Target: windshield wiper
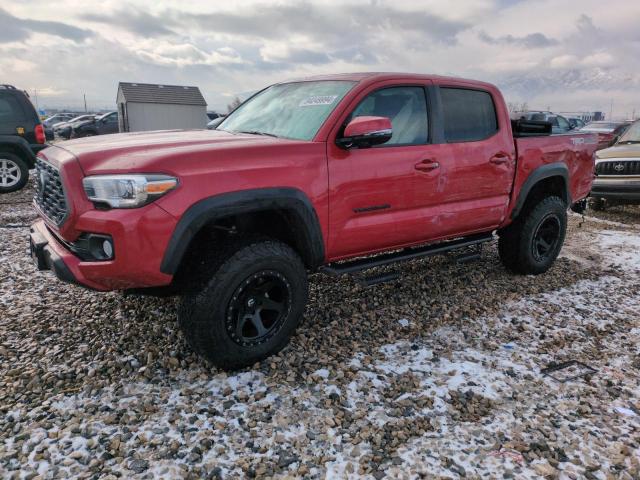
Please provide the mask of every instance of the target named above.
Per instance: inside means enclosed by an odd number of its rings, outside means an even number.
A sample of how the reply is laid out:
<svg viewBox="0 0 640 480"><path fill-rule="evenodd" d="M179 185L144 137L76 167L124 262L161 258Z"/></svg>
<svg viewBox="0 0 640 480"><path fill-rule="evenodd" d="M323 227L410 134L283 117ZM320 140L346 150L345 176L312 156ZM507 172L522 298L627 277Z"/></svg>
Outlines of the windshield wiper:
<svg viewBox="0 0 640 480"><path fill-rule="evenodd" d="M270 133L258 131L252 131L237 131L237 133L249 134L256 135L268 136L276 138L280 138L277 135Z"/></svg>

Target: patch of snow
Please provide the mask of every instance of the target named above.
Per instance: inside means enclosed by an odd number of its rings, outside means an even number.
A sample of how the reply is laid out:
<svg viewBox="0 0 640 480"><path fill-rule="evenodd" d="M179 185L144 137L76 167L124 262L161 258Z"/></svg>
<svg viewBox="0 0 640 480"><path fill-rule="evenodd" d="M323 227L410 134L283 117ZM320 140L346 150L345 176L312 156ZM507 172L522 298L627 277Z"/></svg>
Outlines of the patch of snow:
<svg viewBox="0 0 640 480"><path fill-rule="evenodd" d="M329 370L325 368L323 368L315 371L312 375L313 375L320 378L327 379L329 376Z"/></svg>
<svg viewBox="0 0 640 480"><path fill-rule="evenodd" d="M632 233L624 232L613 230L603 230L598 236L598 244L603 249L609 249L609 252L604 252L608 263L629 271L636 271L640 270L640 235Z"/></svg>

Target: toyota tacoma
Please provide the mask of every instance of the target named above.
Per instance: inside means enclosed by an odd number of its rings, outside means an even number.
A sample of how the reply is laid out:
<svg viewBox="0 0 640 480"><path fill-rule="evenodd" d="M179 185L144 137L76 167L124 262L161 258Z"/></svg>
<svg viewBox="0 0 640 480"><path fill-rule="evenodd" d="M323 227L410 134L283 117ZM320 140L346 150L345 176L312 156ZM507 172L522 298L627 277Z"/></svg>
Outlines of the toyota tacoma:
<svg viewBox="0 0 640 480"><path fill-rule="evenodd" d="M597 151L596 156L595 177L591 193L591 207L597 210L601 210L608 206L623 204L640 204L640 119L629 127L612 147Z"/></svg>
<svg viewBox="0 0 640 480"><path fill-rule="evenodd" d="M498 238L499 256L508 270L523 274L539 274L548 270L560 252L565 236L568 208L588 195L592 185L597 138L589 134L550 135L551 124L522 120L511 122L503 96L494 85L477 81L428 75L359 73L316 77L271 85L244 102L213 130L171 131L120 134L69 141L38 153L35 206L41 218L31 226L30 251L39 269L51 269L62 280L101 291L118 290L181 295L177 319L191 348L225 370L248 366L282 349L303 316L308 294L307 274L319 271L334 275L352 274L390 263L472 247Z"/></svg>

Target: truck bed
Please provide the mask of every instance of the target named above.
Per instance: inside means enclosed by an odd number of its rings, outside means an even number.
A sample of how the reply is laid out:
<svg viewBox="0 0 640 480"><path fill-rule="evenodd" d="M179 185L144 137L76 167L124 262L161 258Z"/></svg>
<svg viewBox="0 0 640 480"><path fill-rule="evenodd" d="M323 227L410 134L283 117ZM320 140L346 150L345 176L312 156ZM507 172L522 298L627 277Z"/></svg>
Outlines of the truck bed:
<svg viewBox="0 0 640 480"><path fill-rule="evenodd" d="M569 179L569 189L572 203L585 198L589 193L592 185L595 159L594 155L597 148L597 136L589 133L569 133L557 135L514 138L517 158L517 167L513 186L511 202L511 211L515 206L515 194L521 191L523 185L533 170L541 166L560 163L565 164L568 169Z"/></svg>

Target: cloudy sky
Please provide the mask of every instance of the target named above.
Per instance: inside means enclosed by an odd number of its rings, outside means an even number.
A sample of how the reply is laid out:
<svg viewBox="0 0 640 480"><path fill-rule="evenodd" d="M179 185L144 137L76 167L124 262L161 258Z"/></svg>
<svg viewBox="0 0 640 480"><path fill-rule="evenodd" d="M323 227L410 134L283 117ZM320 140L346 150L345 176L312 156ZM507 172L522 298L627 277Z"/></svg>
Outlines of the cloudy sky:
<svg viewBox="0 0 640 480"><path fill-rule="evenodd" d="M640 115L640 0L399 0L237 1L214 2L203 0L181 1L153 0L143 1L27 0L0 3L0 83L10 83L33 92L37 88L39 105L80 107L85 92L91 108L113 107L118 81L198 85L212 109L224 109L231 99L274 82L317 73L357 71L403 71L444 74L489 80L502 87L508 100L540 109L550 107L556 111L601 110L608 114L613 100L614 116Z"/></svg>

